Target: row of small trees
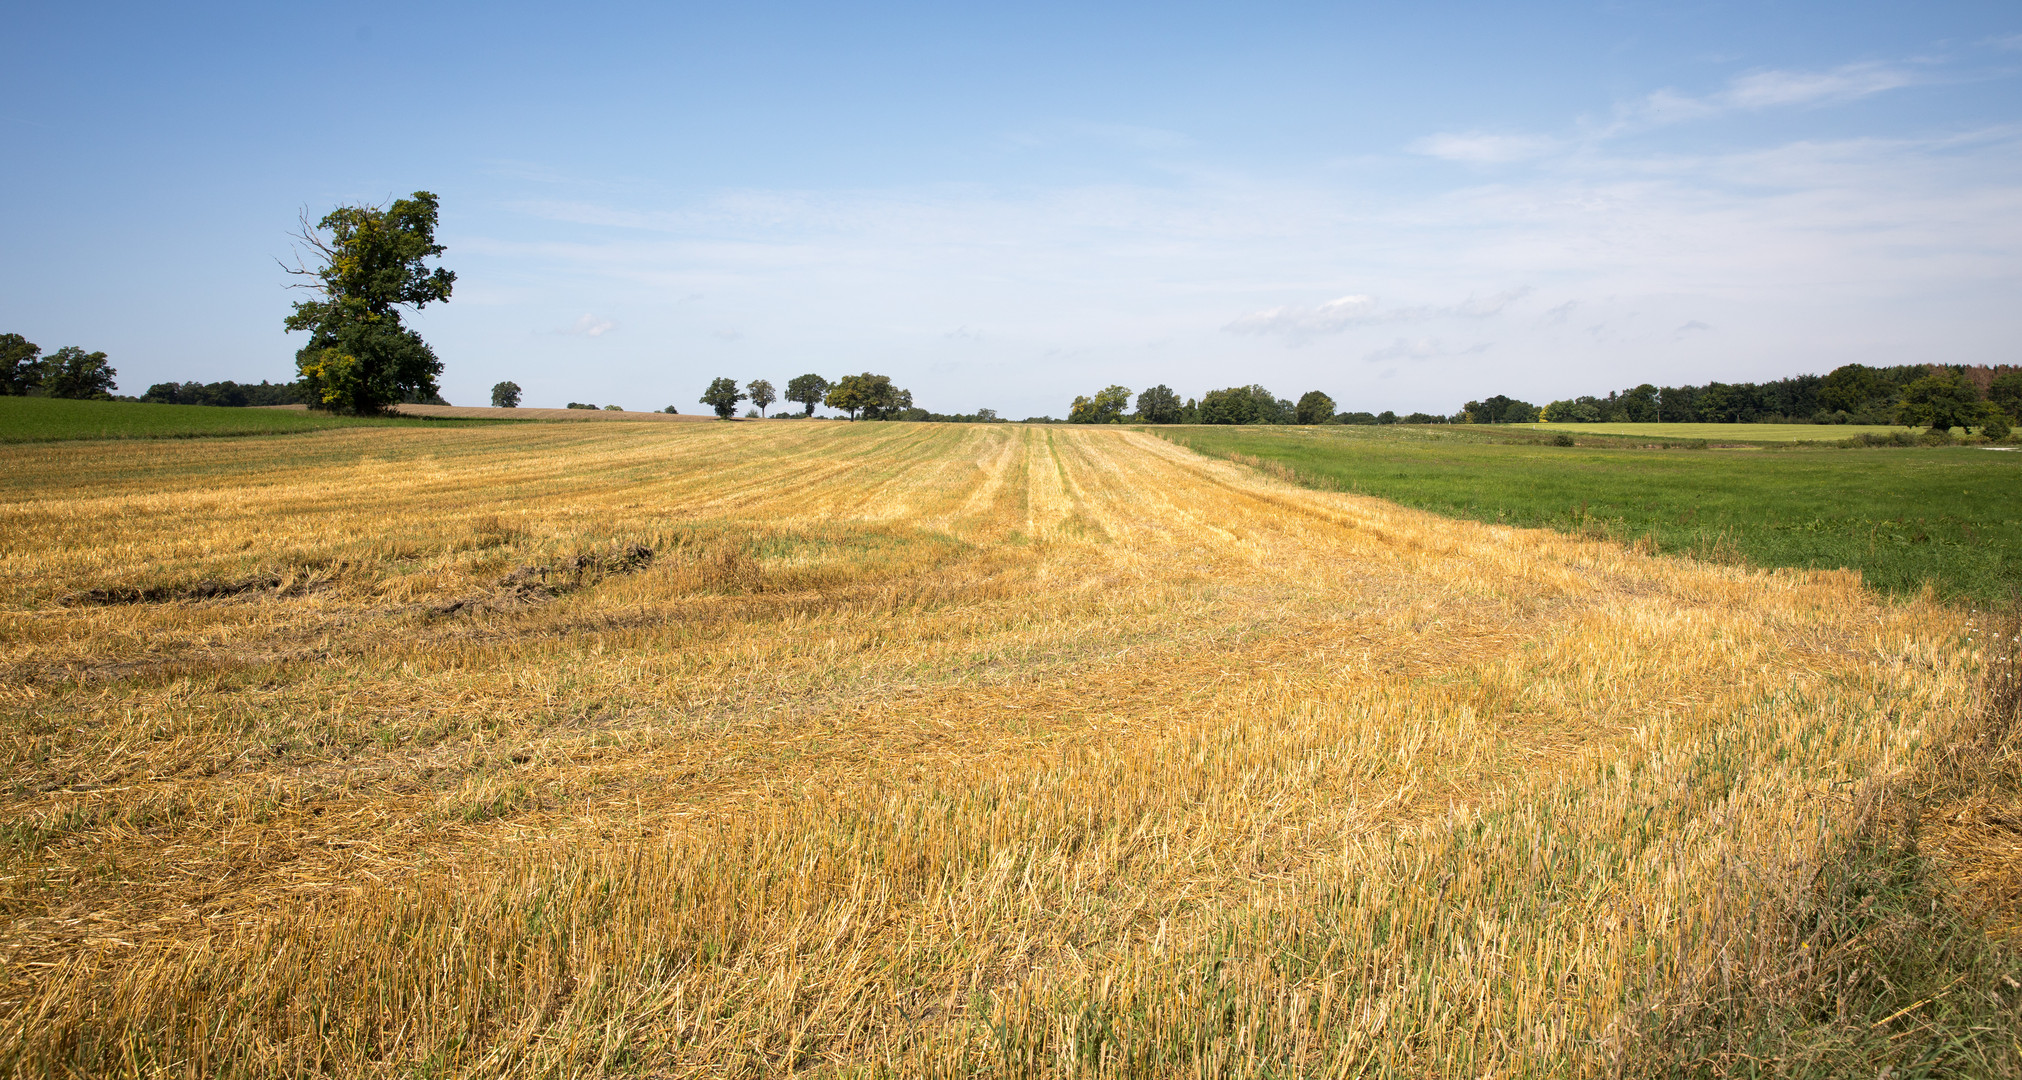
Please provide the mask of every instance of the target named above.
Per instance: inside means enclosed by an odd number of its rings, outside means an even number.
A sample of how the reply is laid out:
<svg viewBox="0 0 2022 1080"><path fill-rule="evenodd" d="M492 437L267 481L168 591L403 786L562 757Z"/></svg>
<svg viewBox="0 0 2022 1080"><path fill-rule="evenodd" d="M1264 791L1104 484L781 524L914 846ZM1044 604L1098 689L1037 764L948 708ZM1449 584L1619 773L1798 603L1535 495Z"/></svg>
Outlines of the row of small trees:
<svg viewBox="0 0 2022 1080"><path fill-rule="evenodd" d="M1308 391L1295 401L1278 397L1260 383L1208 391L1198 399L1182 399L1170 387L1160 384L1137 394L1133 411L1131 389L1114 384L1090 396L1076 396L1071 405L1067 422L1086 424L1121 423L1246 425L1259 424L1364 424L1465 422L1465 418L1416 413L1401 418L1396 413L1337 412L1334 400L1322 391Z"/></svg>
<svg viewBox="0 0 2022 1080"><path fill-rule="evenodd" d="M66 346L44 357L40 346L15 333L0 334L0 396L37 396L59 398L108 400L112 398L116 373L103 351L88 352L78 346Z"/></svg>
<svg viewBox="0 0 2022 1080"><path fill-rule="evenodd" d="M840 377L833 382L818 374L803 374L788 381L784 399L803 406L803 416L811 418L819 405L846 412L853 419L884 420L936 418L914 405L911 391L896 386L889 376L867 372ZM780 397L772 383L764 379L752 380L740 388L735 379L720 377L713 380L700 398L700 403L710 406L719 418L734 418L739 402L749 401L761 417Z"/></svg>

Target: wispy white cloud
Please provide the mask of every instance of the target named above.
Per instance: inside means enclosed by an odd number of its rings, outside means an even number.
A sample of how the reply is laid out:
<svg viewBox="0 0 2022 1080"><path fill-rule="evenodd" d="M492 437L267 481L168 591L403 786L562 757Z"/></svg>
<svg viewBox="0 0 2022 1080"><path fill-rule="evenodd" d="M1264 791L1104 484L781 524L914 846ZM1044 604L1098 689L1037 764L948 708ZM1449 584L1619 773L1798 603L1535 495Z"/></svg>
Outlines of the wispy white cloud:
<svg viewBox="0 0 2022 1080"><path fill-rule="evenodd" d="M1540 135L1468 132L1434 134L1414 141L1408 148L1412 153L1458 162L1476 164L1498 164L1531 159L1550 153L1561 145L1560 140Z"/></svg>
<svg viewBox="0 0 2022 1080"><path fill-rule="evenodd" d="M1921 83L1925 78L1914 66L1899 63L1863 62L1821 71L1771 69L1736 76L1715 92L1694 96L1667 87L1615 106L1611 121L1578 136L1560 137L1535 133L1438 132L1415 140L1406 146L1411 153L1467 164L1488 165L1530 161L1568 150L1591 150L1596 142L1620 135L1741 112L1828 105L1846 102Z"/></svg>
<svg viewBox="0 0 2022 1080"><path fill-rule="evenodd" d="M565 334L595 338L600 337L617 328L617 324L613 321L599 318L586 312L572 326L560 332Z"/></svg>
<svg viewBox="0 0 2022 1080"><path fill-rule="evenodd" d="M1766 71L1740 76L1717 99L1725 106L1738 109L1757 109L1847 101L1913 85L1920 81L1914 72L1896 65L1877 63L1846 65L1828 72Z"/></svg>
<svg viewBox="0 0 2022 1080"><path fill-rule="evenodd" d="M1418 362L1435 359L1474 355L1486 352L1494 344L1489 342L1479 342L1460 349L1449 349L1438 338L1419 338L1413 339L1397 338L1387 345L1366 353L1362 359L1368 363L1380 363L1399 360Z"/></svg>
<svg viewBox="0 0 2022 1080"><path fill-rule="evenodd" d="M1599 132L1603 136L1708 118L1731 112L1746 112L1843 103L1923 82L1918 72L1902 64L1868 62L1846 65L1826 71L1764 70L1737 76L1719 91L1695 97L1670 89L1660 89L1636 101L1617 106L1614 122Z"/></svg>
<svg viewBox="0 0 2022 1080"><path fill-rule="evenodd" d="M1504 309L1531 294L1533 290L1528 286L1520 286L1483 297L1470 296L1461 303L1441 313L1467 318L1487 318L1501 313Z"/></svg>
<svg viewBox="0 0 2022 1080"><path fill-rule="evenodd" d="M1362 326L1446 318L1480 319L1492 317L1532 292L1531 287L1523 286L1484 296L1471 296L1456 305L1387 307L1372 296L1358 294L1344 296L1313 307L1283 306L1256 312L1235 319L1223 328L1229 332L1240 334L1283 334L1294 338L1336 333Z"/></svg>

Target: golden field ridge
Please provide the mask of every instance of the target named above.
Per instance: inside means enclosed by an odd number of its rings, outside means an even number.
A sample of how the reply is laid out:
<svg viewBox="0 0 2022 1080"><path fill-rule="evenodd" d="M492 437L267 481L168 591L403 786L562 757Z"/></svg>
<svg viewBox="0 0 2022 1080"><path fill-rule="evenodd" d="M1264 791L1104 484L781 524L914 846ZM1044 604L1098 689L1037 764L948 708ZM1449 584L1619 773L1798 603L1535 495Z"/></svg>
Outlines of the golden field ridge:
<svg viewBox="0 0 2022 1080"><path fill-rule="evenodd" d="M1873 597L1852 573L1768 573L1652 556L1605 542L1443 519L1363 497L1304 490L1133 431L981 425L602 425L334 432L288 439L7 447L0 485L0 751L12 780L0 819L0 1066L18 1075L1241 1075L1598 1075L1681 1061L1724 1072L1775 1044L1789 1067L1887 1064L1965 998L1958 990L1909 1009L1877 951L1931 926L1881 914L1869 870L1916 861L1914 819L1933 805L2005 806L2008 735L1983 688L1990 659L1955 608ZM2022 1053L1992 1036L1964 1044L1978 1068L2012 1074ZM1967 981L1975 1024L2015 1016L2016 999Z"/></svg>

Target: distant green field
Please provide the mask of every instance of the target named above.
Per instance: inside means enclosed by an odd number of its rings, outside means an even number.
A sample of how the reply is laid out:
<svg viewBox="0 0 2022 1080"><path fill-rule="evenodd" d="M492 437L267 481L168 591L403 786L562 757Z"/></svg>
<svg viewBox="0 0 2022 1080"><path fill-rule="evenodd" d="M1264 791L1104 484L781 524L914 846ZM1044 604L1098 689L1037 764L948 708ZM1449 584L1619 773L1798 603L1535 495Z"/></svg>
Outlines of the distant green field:
<svg viewBox="0 0 2022 1080"><path fill-rule="evenodd" d="M1743 424L1690 423L1538 423L1508 426L1520 429L1586 434L1626 436L1659 439L1699 439L1728 442L1784 442L1839 441L1864 433L1885 435L1914 429L1883 425Z"/></svg>
<svg viewBox="0 0 2022 1080"><path fill-rule="evenodd" d="M439 427L512 421L339 417L305 411L13 397L0 397L0 444L87 439L175 438L282 434L354 426L398 426Z"/></svg>
<svg viewBox="0 0 2022 1080"><path fill-rule="evenodd" d="M1967 447L1852 449L1836 447L1783 447L1751 452L1588 445L1561 447L1442 428L1281 428L1163 427L1155 433L1204 454L1250 462L1309 486L1364 493L1451 516L1634 540L1649 537L1664 551L1743 560L1761 566L1859 569L1870 586L1891 593L1914 592L1930 581L1947 598L1998 601L2022 586L2022 454Z"/></svg>

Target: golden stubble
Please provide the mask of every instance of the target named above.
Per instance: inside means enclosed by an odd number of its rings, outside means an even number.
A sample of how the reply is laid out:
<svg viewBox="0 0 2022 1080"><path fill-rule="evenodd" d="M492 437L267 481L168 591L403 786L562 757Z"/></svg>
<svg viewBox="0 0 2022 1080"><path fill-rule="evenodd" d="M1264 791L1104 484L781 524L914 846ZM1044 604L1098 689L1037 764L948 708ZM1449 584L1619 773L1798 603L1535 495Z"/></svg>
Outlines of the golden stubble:
<svg viewBox="0 0 2022 1080"><path fill-rule="evenodd" d="M1577 538L1440 519L1363 497L1307 491L1136 433L1075 427L807 423L335 432L277 439L7 448L0 488L0 747L11 782L0 810L0 1060L21 1071L472 1076L820 1072L1226 1075L1396 1068L1415 1073L1590 1072L1619 1059L1647 1016L1761 975L1730 953L1832 844L1857 795L1894 783L1972 722L1974 660L1947 608L1875 600L1850 573L1765 573L1664 558Z"/></svg>

